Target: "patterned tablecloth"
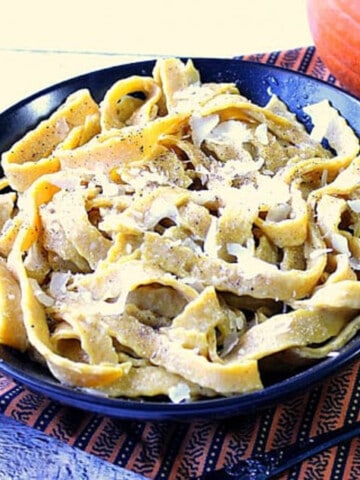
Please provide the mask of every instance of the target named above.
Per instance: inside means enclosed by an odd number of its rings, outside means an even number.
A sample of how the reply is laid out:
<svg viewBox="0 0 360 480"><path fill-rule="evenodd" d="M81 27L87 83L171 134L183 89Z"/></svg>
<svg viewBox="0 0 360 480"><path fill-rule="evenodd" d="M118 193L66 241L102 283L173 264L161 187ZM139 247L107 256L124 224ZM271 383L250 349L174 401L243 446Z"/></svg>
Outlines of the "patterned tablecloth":
<svg viewBox="0 0 360 480"><path fill-rule="evenodd" d="M283 403L245 417L240 416L223 421L198 420L190 423L124 421L94 414L61 405L16 383L5 376L0 376L0 411L13 418L105 460L139 473L150 479L186 479L220 467L239 458L296 442L359 419L360 381L360 365L355 361L320 385ZM325 480L360 479L360 438L356 438L350 442L328 450L304 462L284 475L280 479ZM337 85L336 80L328 71L317 55L314 46L287 51L243 56L237 58L277 65L307 74Z"/></svg>

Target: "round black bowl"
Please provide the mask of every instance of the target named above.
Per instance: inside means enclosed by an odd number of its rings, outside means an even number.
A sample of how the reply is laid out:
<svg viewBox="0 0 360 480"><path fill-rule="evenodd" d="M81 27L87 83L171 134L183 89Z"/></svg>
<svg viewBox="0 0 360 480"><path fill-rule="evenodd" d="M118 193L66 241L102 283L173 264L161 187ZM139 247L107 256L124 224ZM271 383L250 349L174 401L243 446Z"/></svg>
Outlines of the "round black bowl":
<svg viewBox="0 0 360 480"><path fill-rule="evenodd" d="M337 371L356 358L360 349L360 338L356 337L335 356L327 358L303 371L281 380L275 378L261 391L225 398L207 399L189 403L174 404L165 401L135 400L120 398L108 398L61 385L51 376L49 372L28 358L4 346L0 346L0 370L17 381L36 391L67 405L114 417L144 420L188 420L194 418L218 418L250 413L288 399L292 395L303 392ZM272 66L239 60L198 58L193 60L204 82L235 82L242 93L256 103L263 105L268 101L270 94L277 94L309 129L309 119L302 111L304 106L326 99L345 117L356 133L360 136L360 103L356 98L337 88L319 80L295 72ZM146 61L108 68L76 77L49 87L21 101L0 114L0 152L5 151L28 130L33 127L61 104L69 94L80 88L89 88L95 99L100 101L109 87L117 80L134 74L141 75L151 75L155 61Z"/></svg>

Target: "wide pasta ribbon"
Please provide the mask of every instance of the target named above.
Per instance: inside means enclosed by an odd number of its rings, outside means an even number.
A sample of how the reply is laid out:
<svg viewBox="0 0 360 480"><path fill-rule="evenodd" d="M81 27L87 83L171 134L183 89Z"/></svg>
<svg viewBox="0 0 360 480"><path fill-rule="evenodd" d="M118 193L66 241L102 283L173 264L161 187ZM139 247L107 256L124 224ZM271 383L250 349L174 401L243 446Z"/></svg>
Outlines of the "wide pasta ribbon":
<svg viewBox="0 0 360 480"><path fill-rule="evenodd" d="M240 339L238 344L230 356L231 358L256 359L260 359L281 351L296 347L306 346L310 344L318 344L320 345L329 339L337 336L341 330L348 322L350 317L348 312L340 315L340 311L334 312L330 310L324 309L309 310L305 309L299 309L288 313L276 315L256 325L245 333Z"/></svg>
<svg viewBox="0 0 360 480"><path fill-rule="evenodd" d="M203 254L198 254L188 247L180 245L170 239L151 233L146 233L142 250L142 258L146 264L158 267L183 279L190 278L197 278L206 285L214 285L219 291L228 291L240 295L250 295L256 298L272 298L285 301L310 295L323 273L326 263L326 254L320 254L314 258L309 259L308 268L304 271L281 271L276 266L256 258L249 256L246 252L238 259L237 263L230 263L218 258L211 258ZM315 249L322 249L324 244L314 230L312 234Z"/></svg>
<svg viewBox="0 0 360 480"><path fill-rule="evenodd" d="M128 372L131 366L128 361L122 364L107 362L92 365L81 362L75 362L65 357L58 355L53 349L44 308L35 296L30 279L27 274L23 261L23 255L37 239L40 227L38 209L41 204L49 201L58 189L42 178L33 188L28 197L29 204L27 206L27 224L23 224L8 259L9 267L19 282L21 294L21 300L20 304L27 336L29 342L44 359L55 376L66 384L91 387L112 382Z"/></svg>
<svg viewBox="0 0 360 480"><path fill-rule="evenodd" d="M162 152L160 141L161 136L167 134L175 134L180 131L188 115L177 115L175 114L164 117L159 117L143 126L135 125L126 126L120 129L112 129L101 133L85 144L74 149L70 150L59 150L53 153L52 161L60 164L62 169L81 168L86 168L92 170L98 169L107 173L123 164L149 158Z"/></svg>
<svg viewBox="0 0 360 480"><path fill-rule="evenodd" d="M127 125L133 125L137 124L144 125L148 122L155 119L159 110L158 104L162 95L161 87L150 77L133 76L128 78L119 80L107 91L101 103L101 124L102 130L120 129ZM145 94L145 101L138 97L142 94Z"/></svg>
<svg viewBox="0 0 360 480"><path fill-rule="evenodd" d="M2 166L12 188L21 192L25 191L34 180L45 174L58 171L60 167L59 161L52 156L53 151L64 142L64 147L68 148L78 146L83 142L87 142L90 137L99 132L100 128L99 121L99 108L97 104L92 98L88 90L84 89L76 92L69 96L64 104L55 111L48 119L44 120L34 129L29 132L16 143L12 147L8 152L2 154Z"/></svg>
<svg viewBox="0 0 360 480"><path fill-rule="evenodd" d="M210 362L203 356L199 355L193 350L182 347L178 342L171 341L167 335L157 332L138 321L135 317L125 316L122 321L124 327L118 335L121 342L134 350L141 357L150 357L153 364L162 366L171 372L178 373L186 379L194 382L203 387L212 389L219 393L230 394L256 390L262 386L257 366L257 362L253 360L246 361L222 363Z"/></svg>

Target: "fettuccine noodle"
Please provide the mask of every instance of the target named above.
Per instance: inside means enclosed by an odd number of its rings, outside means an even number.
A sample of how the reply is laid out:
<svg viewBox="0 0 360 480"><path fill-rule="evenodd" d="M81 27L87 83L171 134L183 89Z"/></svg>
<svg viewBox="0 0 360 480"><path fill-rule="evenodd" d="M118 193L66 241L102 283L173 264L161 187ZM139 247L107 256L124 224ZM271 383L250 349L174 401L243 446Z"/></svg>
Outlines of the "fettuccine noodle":
<svg viewBox="0 0 360 480"><path fill-rule="evenodd" d="M360 173L359 139L338 112L325 101L304 109L313 120L314 130L310 134L275 94L265 106L256 105L243 96L234 83L203 83L193 63L170 58L158 60L151 77L131 76L113 84L98 104L86 88L73 93L56 111L2 154L4 177L0 187L11 191L0 196L0 342L28 354L46 365L61 383L111 396L138 398L164 396L175 402L246 393L263 388L263 368L271 370L277 362L286 372L333 354L356 334L360 326ZM332 149L322 146L325 138Z"/></svg>

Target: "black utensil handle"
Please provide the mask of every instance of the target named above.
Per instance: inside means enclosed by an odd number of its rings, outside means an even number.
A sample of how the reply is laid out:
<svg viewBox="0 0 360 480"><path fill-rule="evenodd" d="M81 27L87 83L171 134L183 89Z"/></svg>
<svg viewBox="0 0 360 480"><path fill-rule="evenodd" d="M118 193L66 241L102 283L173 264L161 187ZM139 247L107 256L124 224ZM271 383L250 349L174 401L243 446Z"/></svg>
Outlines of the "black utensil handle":
<svg viewBox="0 0 360 480"><path fill-rule="evenodd" d="M298 463L300 463L304 460L341 443L348 441L357 436L360 435L360 422L355 422L357 423L348 424L338 429L331 430L322 434L310 438L305 441L284 448L281 464L274 467L271 472L271 475L277 475L287 470Z"/></svg>
<svg viewBox="0 0 360 480"><path fill-rule="evenodd" d="M302 461L330 448L360 435L360 421L352 424L348 424L338 429L332 430L308 439L306 441L270 451L263 454L253 456L247 459L241 459L237 463L212 472L206 473L197 479L200 480L263 480L270 479L284 472Z"/></svg>

